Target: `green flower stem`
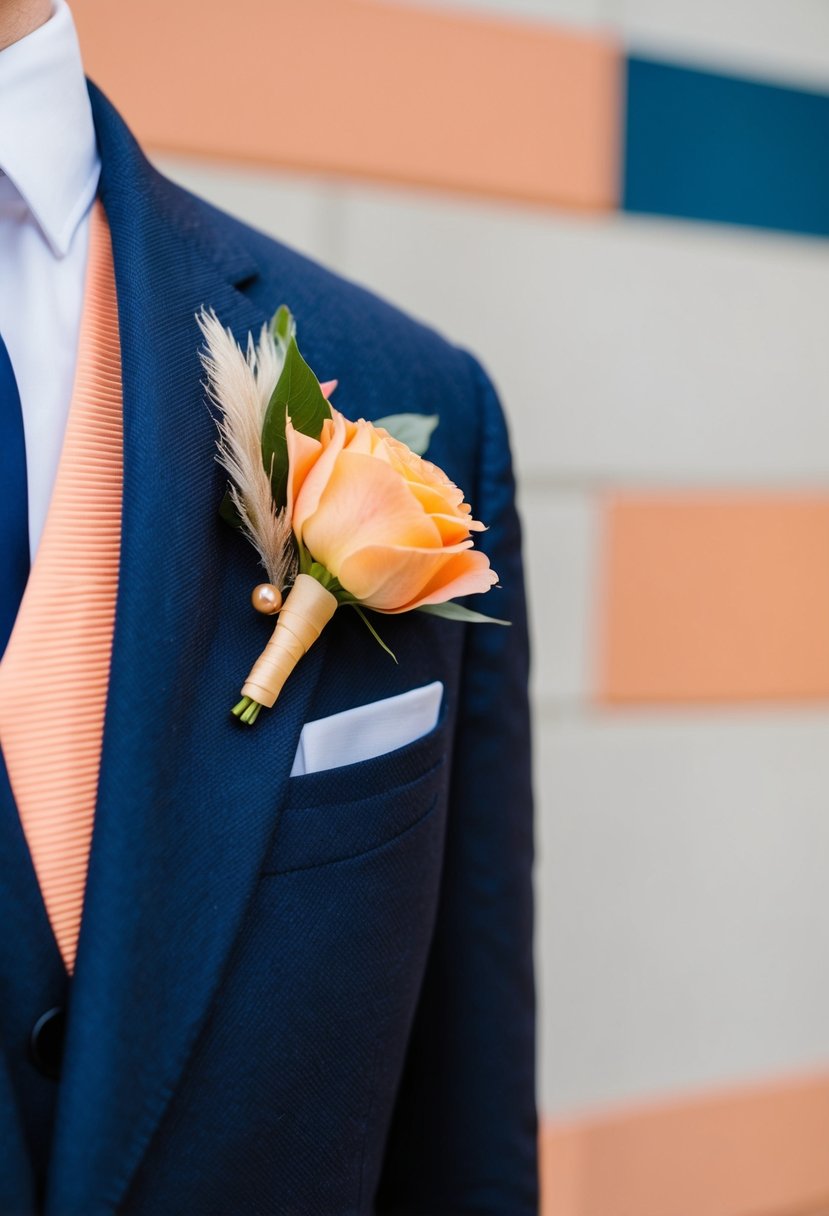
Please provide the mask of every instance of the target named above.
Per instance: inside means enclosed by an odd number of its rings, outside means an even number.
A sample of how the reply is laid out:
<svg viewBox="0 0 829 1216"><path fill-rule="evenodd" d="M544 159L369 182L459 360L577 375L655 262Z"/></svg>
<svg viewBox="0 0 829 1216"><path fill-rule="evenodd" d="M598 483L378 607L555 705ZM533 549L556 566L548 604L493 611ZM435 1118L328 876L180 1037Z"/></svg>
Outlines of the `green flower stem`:
<svg viewBox="0 0 829 1216"><path fill-rule="evenodd" d="M233 715L239 718L242 722L252 726L255 722L262 708L262 704L245 695L232 709Z"/></svg>

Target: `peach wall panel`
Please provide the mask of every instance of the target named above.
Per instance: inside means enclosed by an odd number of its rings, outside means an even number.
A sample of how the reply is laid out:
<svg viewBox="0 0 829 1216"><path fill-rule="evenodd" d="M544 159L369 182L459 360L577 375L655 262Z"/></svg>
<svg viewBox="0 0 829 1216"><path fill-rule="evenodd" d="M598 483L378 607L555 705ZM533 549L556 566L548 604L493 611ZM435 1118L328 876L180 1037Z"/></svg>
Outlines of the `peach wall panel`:
<svg viewBox="0 0 829 1216"><path fill-rule="evenodd" d="M826 1151L826 1129L829 1124L829 1075L820 1074L705 1096L681 1096L672 1101L629 1109L568 1124L546 1123L541 1132L543 1216L796 1216L829 1212L829 1156Z"/></svg>
<svg viewBox="0 0 829 1216"><path fill-rule="evenodd" d="M829 497L790 494L770 496L673 493L649 496L623 495L607 500L604 533L603 632L598 697L606 702L811 701L829 698Z"/></svg>
<svg viewBox="0 0 829 1216"><path fill-rule="evenodd" d="M236 0L232 6L203 4L200 0L76 0L73 4L88 72L123 110L141 139L157 150L189 153L593 209L611 208L617 196L620 52L610 39L493 17L366 0Z"/></svg>

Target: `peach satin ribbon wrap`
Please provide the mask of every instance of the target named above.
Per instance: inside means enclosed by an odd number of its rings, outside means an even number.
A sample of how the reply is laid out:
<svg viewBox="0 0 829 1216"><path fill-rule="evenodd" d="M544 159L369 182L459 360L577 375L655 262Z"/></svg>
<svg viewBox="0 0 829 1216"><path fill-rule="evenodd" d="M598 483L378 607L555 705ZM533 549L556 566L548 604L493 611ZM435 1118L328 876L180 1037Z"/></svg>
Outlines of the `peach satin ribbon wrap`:
<svg viewBox="0 0 829 1216"><path fill-rule="evenodd" d="M120 549L122 481L122 387L117 305L109 230L102 205L97 201L92 214L89 257L76 377L60 462L44 530L10 640L0 666L0 738L12 788L51 925L68 971L74 967L94 817L114 623Z"/></svg>

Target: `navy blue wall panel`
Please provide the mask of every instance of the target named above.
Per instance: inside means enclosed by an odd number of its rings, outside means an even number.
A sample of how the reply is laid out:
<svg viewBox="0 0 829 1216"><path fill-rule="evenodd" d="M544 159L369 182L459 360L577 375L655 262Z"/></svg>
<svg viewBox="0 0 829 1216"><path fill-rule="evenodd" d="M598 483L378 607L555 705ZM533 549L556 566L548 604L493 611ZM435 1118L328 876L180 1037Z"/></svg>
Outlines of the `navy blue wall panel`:
<svg viewBox="0 0 829 1216"><path fill-rule="evenodd" d="M622 202L623 210L764 227L829 236L829 95L751 81L630 56L627 62L627 94Z"/></svg>

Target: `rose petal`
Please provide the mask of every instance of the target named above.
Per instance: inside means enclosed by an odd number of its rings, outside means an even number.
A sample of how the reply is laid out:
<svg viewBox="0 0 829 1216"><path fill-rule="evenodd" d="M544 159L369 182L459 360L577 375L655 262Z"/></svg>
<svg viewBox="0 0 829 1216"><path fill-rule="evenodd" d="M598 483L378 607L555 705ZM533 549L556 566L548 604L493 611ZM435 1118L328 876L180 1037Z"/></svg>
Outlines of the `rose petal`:
<svg viewBox="0 0 829 1216"><path fill-rule="evenodd" d="M435 487L409 481L408 486L411 491L418 499L426 512L434 516L440 514L448 518L453 518L468 531L486 531L486 526L471 517L471 511L468 505L462 502L456 505L448 502L439 489Z"/></svg>
<svg viewBox="0 0 829 1216"><path fill-rule="evenodd" d="M417 604L446 582L456 580L459 569L453 565L453 560L471 550L472 540L467 540L448 548L431 550L401 545L373 545L362 547L350 554L344 562L339 577L345 587L369 606L385 612L399 612Z"/></svg>
<svg viewBox="0 0 829 1216"><path fill-rule="evenodd" d="M384 462L362 453L347 450L338 452L336 461L314 511L304 519L302 534L303 540L312 556L337 577L348 554L358 547L374 544L401 544L441 552L442 544L439 528L422 510L402 479ZM318 466L325 459L326 453L318 460ZM314 475L313 470L306 482Z"/></svg>
<svg viewBox="0 0 829 1216"><path fill-rule="evenodd" d="M341 413L332 409L332 419L325 421L320 438L321 451L314 465L308 470L294 503L292 521L295 534L301 540L305 521L316 509L320 496L326 485L347 437L346 421Z"/></svg>
<svg viewBox="0 0 829 1216"><path fill-rule="evenodd" d="M483 530L485 525L474 519L461 491L440 468L418 456L381 429L364 420L352 422L334 409L316 442L289 429L289 503L294 531L313 557L327 567L355 597L368 606L389 613L403 612L426 603L439 603L457 596L485 592L497 580L485 555L473 550L470 532Z"/></svg>
<svg viewBox="0 0 829 1216"><path fill-rule="evenodd" d="M289 472L287 490L287 512L290 519L294 520L294 506L298 494L310 469L322 451L322 443L298 431L288 418L286 425L286 438Z"/></svg>
<svg viewBox="0 0 829 1216"><path fill-rule="evenodd" d="M349 438L345 448L352 452L359 452L370 455L374 453L376 445L375 433L373 434L374 428L362 419L355 424L353 433Z"/></svg>
<svg viewBox="0 0 829 1216"><path fill-rule="evenodd" d="M497 583L499 577L491 568L488 557L479 550L470 548L463 553L452 556L428 586L424 587L414 600L396 611L405 612L425 604L440 603L466 595L484 593Z"/></svg>
<svg viewBox="0 0 829 1216"><path fill-rule="evenodd" d="M415 598L446 563L450 557L441 547L429 548L397 547L382 544L361 547L347 556L342 565L338 576L343 585L362 603L382 611L395 612L404 604Z"/></svg>

